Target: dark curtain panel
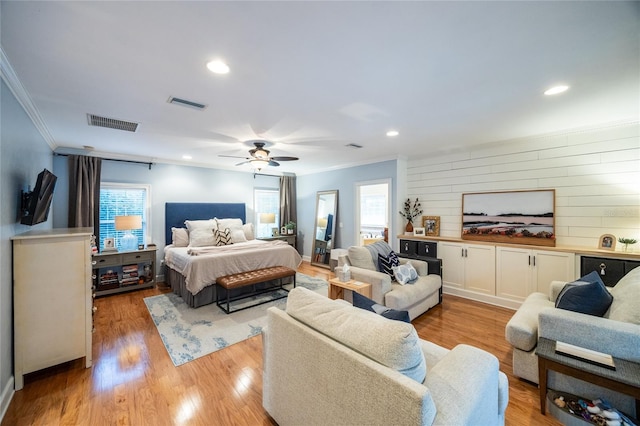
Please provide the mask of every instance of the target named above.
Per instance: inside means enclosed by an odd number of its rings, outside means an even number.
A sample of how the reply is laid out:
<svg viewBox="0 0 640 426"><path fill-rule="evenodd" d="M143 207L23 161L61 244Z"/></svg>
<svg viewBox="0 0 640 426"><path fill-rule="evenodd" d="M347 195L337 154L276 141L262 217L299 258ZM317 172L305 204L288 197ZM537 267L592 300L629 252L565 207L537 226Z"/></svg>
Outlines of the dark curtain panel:
<svg viewBox="0 0 640 426"><path fill-rule="evenodd" d="M68 227L93 227L96 241L100 241L99 234L99 206L100 194L101 158L75 155L68 156L69 180L69 192Z"/></svg>
<svg viewBox="0 0 640 426"><path fill-rule="evenodd" d="M297 222L296 193L296 176L282 176L280 179L280 213L281 225L283 226L290 221Z"/></svg>

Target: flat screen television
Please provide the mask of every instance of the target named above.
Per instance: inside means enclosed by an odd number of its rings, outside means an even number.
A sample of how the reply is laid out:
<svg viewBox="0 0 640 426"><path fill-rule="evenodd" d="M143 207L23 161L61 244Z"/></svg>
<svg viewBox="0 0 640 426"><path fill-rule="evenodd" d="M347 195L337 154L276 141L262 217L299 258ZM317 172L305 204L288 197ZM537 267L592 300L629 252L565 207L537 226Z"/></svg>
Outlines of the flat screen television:
<svg viewBox="0 0 640 426"><path fill-rule="evenodd" d="M48 217L57 178L54 174L45 168L43 171L38 174L37 181L33 191L22 193L22 212L21 223L30 226L46 221Z"/></svg>

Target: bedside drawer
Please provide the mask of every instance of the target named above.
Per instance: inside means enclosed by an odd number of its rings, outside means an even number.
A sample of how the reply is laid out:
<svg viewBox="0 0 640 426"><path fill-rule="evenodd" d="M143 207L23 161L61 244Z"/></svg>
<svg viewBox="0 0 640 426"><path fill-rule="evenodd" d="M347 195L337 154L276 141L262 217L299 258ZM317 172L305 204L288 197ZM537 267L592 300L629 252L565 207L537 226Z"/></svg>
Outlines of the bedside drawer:
<svg viewBox="0 0 640 426"><path fill-rule="evenodd" d="M153 252L141 252L139 253L128 253L122 255L122 263L126 264L130 263L134 263L153 260Z"/></svg>
<svg viewBox="0 0 640 426"><path fill-rule="evenodd" d="M107 256L103 257L99 256L93 257L92 261L96 263L91 267L94 269L110 266L116 266L121 264L121 256L117 255Z"/></svg>

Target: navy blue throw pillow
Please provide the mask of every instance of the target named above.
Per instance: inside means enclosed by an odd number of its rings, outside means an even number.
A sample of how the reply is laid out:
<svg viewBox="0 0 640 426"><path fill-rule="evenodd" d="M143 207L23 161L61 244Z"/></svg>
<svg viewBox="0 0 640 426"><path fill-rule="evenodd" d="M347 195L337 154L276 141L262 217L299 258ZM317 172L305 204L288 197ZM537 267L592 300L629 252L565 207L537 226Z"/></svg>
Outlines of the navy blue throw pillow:
<svg viewBox="0 0 640 426"><path fill-rule="evenodd" d="M395 281L395 275L392 267L399 265L399 259L397 255L394 251L391 251L387 257L382 254L378 253L378 267L379 271L387 274L391 277L392 281Z"/></svg>
<svg viewBox="0 0 640 426"><path fill-rule="evenodd" d="M608 310L613 300L612 296L607 290L603 282L595 270L577 280L566 284L558 296L555 305L556 308L602 317Z"/></svg>
<svg viewBox="0 0 640 426"><path fill-rule="evenodd" d="M378 304L374 301L356 292L353 292L353 306L366 310L377 313L382 316L389 319L394 320L402 321L410 323L408 311L401 311L388 308Z"/></svg>

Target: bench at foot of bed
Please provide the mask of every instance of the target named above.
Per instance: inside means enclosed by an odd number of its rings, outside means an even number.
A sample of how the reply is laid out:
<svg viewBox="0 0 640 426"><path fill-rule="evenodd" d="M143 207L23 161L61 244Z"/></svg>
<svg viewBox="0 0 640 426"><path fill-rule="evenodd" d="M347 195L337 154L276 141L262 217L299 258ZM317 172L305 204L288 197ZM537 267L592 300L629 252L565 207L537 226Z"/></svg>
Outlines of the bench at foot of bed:
<svg viewBox="0 0 640 426"><path fill-rule="evenodd" d="M296 271L290 268L282 266L275 266L256 270L229 275L221 277L216 280L216 304L227 314L286 297L286 294L272 299L264 300L260 302L230 311L230 302L239 300L255 296L259 294L281 290L288 292L288 290L283 288L282 278L293 277L293 286L295 289L296 283ZM230 298L230 290L266 282L279 279L279 286L253 292L249 294L240 296L234 298ZM225 289L225 298L220 298L221 289Z"/></svg>

